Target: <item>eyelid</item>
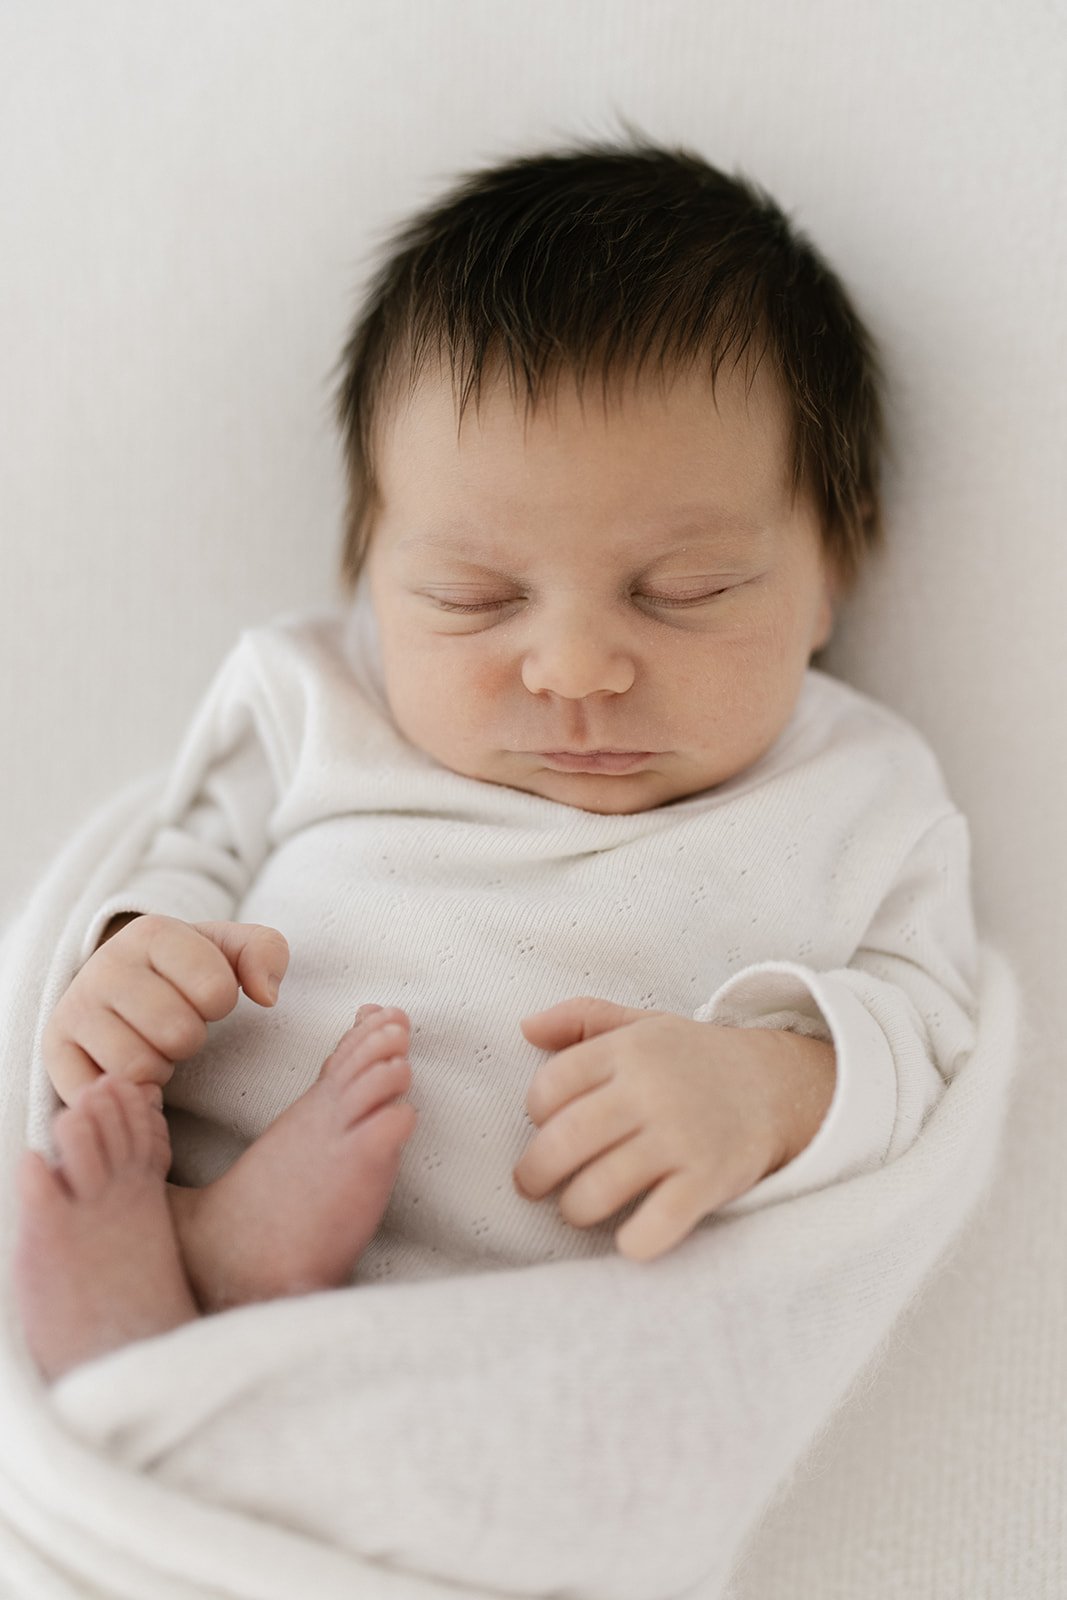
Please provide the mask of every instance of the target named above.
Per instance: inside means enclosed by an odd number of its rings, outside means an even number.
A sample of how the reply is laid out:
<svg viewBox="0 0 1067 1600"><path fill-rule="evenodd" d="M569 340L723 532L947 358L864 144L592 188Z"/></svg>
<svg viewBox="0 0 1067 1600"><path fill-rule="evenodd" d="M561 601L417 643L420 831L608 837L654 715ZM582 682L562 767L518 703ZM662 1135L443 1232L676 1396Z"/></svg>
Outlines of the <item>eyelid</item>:
<svg viewBox="0 0 1067 1600"><path fill-rule="evenodd" d="M671 597L659 595L645 594L642 598L661 604L681 606L698 603L715 598L737 585L725 585L720 588L694 595L681 597Z"/></svg>
<svg viewBox="0 0 1067 1600"><path fill-rule="evenodd" d="M441 609L458 614L473 614L501 608L517 603L516 599L509 599L471 603L463 603L451 602L438 597L430 597ZM657 605L665 605L669 607L682 607L706 602L719 596L735 585L729 585L722 588L692 596L680 597L671 597L646 594L640 597Z"/></svg>

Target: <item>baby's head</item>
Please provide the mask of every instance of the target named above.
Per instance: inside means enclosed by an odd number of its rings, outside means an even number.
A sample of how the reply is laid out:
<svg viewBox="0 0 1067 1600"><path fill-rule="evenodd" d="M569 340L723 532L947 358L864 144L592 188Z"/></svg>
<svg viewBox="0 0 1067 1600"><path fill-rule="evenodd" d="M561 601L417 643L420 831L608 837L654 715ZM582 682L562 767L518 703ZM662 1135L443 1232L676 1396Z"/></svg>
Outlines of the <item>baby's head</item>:
<svg viewBox="0 0 1067 1600"><path fill-rule="evenodd" d="M837 278L764 193L687 153L639 145L586 147L521 159L476 173L401 231L346 345L337 400L349 478L343 577L349 595L364 574L377 618L386 697L399 728L412 743L455 772L603 814L641 812L722 783L746 770L772 746L792 715L811 656L829 638L833 607L881 536L877 478L882 435L878 369L871 341ZM558 753L624 752L582 768Z"/></svg>

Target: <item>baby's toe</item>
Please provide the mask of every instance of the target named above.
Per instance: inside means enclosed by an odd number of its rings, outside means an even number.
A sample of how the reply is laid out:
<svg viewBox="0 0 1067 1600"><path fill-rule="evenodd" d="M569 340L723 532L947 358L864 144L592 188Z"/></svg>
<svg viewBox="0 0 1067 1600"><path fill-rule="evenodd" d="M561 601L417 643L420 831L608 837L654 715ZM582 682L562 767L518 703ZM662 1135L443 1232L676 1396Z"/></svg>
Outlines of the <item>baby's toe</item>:
<svg viewBox="0 0 1067 1600"><path fill-rule="evenodd" d="M393 1179L403 1147L414 1131L417 1121L417 1109L408 1101L398 1101L381 1106L364 1118L360 1125L361 1133L371 1136L361 1152L361 1169L368 1172L376 1168Z"/></svg>
<svg viewBox="0 0 1067 1600"><path fill-rule="evenodd" d="M349 1125L366 1116L388 1101L407 1092L411 1085L411 1066L404 1056L394 1056L374 1063L356 1075L343 1089L340 1102L345 1122Z"/></svg>
<svg viewBox="0 0 1067 1600"><path fill-rule="evenodd" d="M382 1012L385 1008L375 1003L365 1003L356 1011L353 1026L360 1027L369 1021L375 1015Z"/></svg>
<svg viewBox="0 0 1067 1600"><path fill-rule="evenodd" d="M163 1110L162 1090L155 1084L134 1084L124 1082L118 1085L120 1102L129 1138L128 1163L134 1166L151 1168L165 1175L170 1166L171 1154L169 1133Z"/></svg>
<svg viewBox="0 0 1067 1600"><path fill-rule="evenodd" d="M130 1097L138 1094L133 1086L112 1077L105 1077L94 1087L91 1099L82 1098L81 1106L94 1121L98 1140L103 1148L106 1166L113 1172L128 1164L133 1153L134 1141L130 1113Z"/></svg>
<svg viewBox="0 0 1067 1600"><path fill-rule="evenodd" d="M394 1007L380 1012L363 1024L353 1026L342 1038L322 1069L322 1075L347 1080L375 1062L393 1055L403 1054L408 1045L410 1026L406 1017Z"/></svg>
<svg viewBox="0 0 1067 1600"><path fill-rule="evenodd" d="M59 1157L63 1177L76 1199L90 1200L100 1194L109 1180L112 1168L95 1114L96 1084L81 1095L76 1106L67 1109L58 1116L53 1128L53 1137Z"/></svg>
<svg viewBox="0 0 1067 1600"><path fill-rule="evenodd" d="M25 1150L22 1155L16 1174L16 1183L23 1219L46 1217L66 1198L66 1190L61 1175L51 1168L37 1151Z"/></svg>

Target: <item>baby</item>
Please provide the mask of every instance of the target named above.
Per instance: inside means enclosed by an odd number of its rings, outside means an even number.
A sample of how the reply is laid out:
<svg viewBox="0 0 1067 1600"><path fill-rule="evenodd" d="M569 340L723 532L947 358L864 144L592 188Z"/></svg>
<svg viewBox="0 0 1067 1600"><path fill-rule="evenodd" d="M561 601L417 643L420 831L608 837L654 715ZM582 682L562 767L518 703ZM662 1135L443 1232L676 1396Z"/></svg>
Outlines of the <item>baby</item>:
<svg viewBox="0 0 1067 1600"><path fill-rule="evenodd" d="M871 342L837 278L765 195L688 154L639 145L587 147L515 161L475 174L401 232L346 346L338 401L348 472L343 609L248 629L210 687L160 799L158 826L135 876L86 929L83 964L45 1026L43 1059L65 1109L54 1124L58 1166L25 1154L16 1288L30 1350L47 1378L129 1341L235 1305L356 1282L514 1265L612 1249L649 1262L719 1215L776 1202L877 1166L908 1148L972 1037L975 958L966 828L921 737L892 713L810 667L880 530L878 373ZM352 1007L368 991L400 1005Z"/></svg>

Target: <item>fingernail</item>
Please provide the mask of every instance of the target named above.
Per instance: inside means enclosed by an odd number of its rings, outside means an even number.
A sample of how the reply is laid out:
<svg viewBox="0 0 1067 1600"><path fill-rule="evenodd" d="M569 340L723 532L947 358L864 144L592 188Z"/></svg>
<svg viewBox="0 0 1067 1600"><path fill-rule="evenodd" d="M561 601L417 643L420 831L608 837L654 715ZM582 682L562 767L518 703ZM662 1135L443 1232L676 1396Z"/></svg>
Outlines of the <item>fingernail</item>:
<svg viewBox="0 0 1067 1600"><path fill-rule="evenodd" d="M267 978L267 989L272 1005L277 1000L280 986L277 978L272 976Z"/></svg>

